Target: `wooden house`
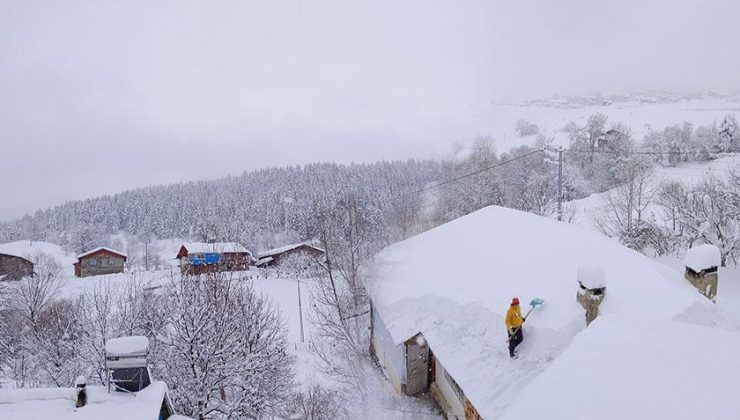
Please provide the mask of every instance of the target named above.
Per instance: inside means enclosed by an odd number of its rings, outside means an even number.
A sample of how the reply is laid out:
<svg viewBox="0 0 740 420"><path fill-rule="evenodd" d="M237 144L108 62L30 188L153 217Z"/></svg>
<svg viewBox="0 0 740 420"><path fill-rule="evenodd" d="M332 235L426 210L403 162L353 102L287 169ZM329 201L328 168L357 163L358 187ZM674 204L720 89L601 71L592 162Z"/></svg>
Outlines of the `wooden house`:
<svg viewBox="0 0 740 420"><path fill-rule="evenodd" d="M84 277L108 274L120 273L124 272L125 263L127 259L127 255L121 252L105 247L99 247L77 256L78 261L74 265L76 277Z"/></svg>
<svg viewBox="0 0 740 420"><path fill-rule="evenodd" d="M302 259L306 261L317 260L322 260L326 254L323 249L304 243L297 243L272 249L258 254L257 265L261 267L279 267L291 261L295 262Z"/></svg>
<svg viewBox="0 0 740 420"><path fill-rule="evenodd" d="M176 257L179 262L182 273L198 274L209 272L238 271L243 271L248 270L250 265L253 265L255 261L251 252L247 248L240 244L235 242L216 242L212 243L183 243Z"/></svg>
<svg viewBox="0 0 740 420"><path fill-rule="evenodd" d="M34 271L34 264L26 258L21 256L8 253L0 253L0 281L7 280L7 281L14 280L19 280L24 277L33 275Z"/></svg>

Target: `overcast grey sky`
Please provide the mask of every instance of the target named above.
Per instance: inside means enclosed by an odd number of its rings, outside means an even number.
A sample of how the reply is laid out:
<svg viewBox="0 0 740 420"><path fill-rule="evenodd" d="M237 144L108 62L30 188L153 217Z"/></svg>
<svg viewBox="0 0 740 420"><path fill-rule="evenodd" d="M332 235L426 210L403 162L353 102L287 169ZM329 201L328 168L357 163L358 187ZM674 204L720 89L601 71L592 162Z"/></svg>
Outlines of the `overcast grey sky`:
<svg viewBox="0 0 740 420"><path fill-rule="evenodd" d="M740 2L729 0L580 0L432 1L428 0L306 1L59 1L0 0L0 221L68 200L112 193L133 187L234 174L258 167L331 160L342 162L437 156L448 151L452 143L476 134L467 123L470 115L485 113L487 104L497 100L599 91L609 92L648 88L734 90L740 88L739 24Z"/></svg>

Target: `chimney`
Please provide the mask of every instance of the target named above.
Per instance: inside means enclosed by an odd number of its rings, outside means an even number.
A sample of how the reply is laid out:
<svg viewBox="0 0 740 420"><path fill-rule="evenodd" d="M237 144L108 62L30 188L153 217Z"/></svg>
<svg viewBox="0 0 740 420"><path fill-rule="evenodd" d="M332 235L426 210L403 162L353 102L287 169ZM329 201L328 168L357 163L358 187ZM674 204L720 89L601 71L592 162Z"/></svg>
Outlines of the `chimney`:
<svg viewBox="0 0 740 420"><path fill-rule="evenodd" d="M685 278L703 295L715 303L718 287L718 268L721 262L720 251L715 245L704 244L689 249L686 255L685 264L686 269L685 274Z"/></svg>
<svg viewBox="0 0 740 420"><path fill-rule="evenodd" d="M579 285L577 293L577 301L586 310L586 320L588 326L598 315L598 310L601 303L605 299L606 283L606 278L604 270L598 266L591 266L583 265L578 267L577 274L577 281Z"/></svg>
<svg viewBox="0 0 740 420"><path fill-rule="evenodd" d="M86 378L83 376L78 376L75 381L76 392L77 392L76 408L80 408L85 406L87 401L86 388Z"/></svg>

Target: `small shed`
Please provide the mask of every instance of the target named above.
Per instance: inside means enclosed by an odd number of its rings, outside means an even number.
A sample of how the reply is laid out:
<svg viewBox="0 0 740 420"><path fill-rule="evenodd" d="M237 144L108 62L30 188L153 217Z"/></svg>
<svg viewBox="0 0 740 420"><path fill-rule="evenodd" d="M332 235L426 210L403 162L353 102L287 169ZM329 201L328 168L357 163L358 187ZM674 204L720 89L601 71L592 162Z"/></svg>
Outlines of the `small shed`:
<svg viewBox="0 0 740 420"><path fill-rule="evenodd" d="M32 276L34 272L34 264L26 258L21 256L8 253L0 253L0 281L20 280L22 278L28 276Z"/></svg>
<svg viewBox="0 0 740 420"><path fill-rule="evenodd" d="M258 260L257 264L262 267L272 266L277 267L287 265L301 260L306 261L322 260L326 252L322 249L306 243L297 243L295 244L287 245L262 252L258 254Z"/></svg>
<svg viewBox="0 0 740 420"><path fill-rule="evenodd" d="M119 251L105 247L99 247L84 253L77 256L78 261L74 265L76 277L84 277L108 274L123 273L127 255Z"/></svg>
<svg viewBox="0 0 740 420"><path fill-rule="evenodd" d="M718 268L721 262L720 249L713 245L707 244L703 244L689 249L686 256L685 263L686 270L685 277L691 284L695 286L700 293L709 299L714 302L716 298L718 283Z"/></svg>

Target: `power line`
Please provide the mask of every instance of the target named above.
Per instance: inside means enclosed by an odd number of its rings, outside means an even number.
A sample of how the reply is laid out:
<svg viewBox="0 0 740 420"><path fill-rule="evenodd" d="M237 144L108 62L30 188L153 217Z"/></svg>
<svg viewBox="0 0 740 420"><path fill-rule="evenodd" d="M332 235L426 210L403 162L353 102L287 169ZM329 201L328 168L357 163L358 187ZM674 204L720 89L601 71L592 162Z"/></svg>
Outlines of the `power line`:
<svg viewBox="0 0 740 420"><path fill-rule="evenodd" d="M481 169L476 171L472 172L428 186L407 194L408 195L414 195L458 181L464 179L477 175L482 173L505 165L510 163L544 151L544 149L537 149L533 151L498 163Z"/></svg>

